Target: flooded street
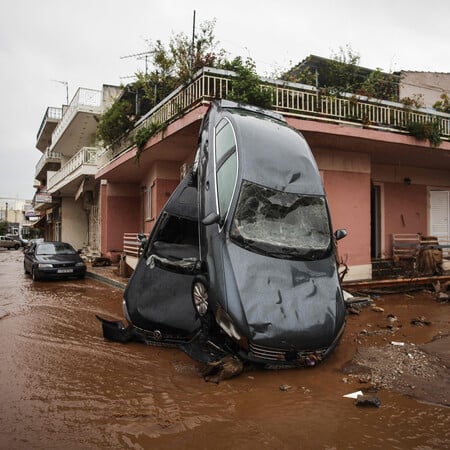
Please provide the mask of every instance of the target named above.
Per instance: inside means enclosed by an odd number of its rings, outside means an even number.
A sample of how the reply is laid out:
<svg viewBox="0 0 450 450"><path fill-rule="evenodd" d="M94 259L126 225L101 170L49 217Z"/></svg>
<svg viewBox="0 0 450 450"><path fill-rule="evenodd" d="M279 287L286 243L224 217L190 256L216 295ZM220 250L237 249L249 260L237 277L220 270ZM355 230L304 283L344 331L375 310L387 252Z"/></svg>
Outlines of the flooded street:
<svg viewBox="0 0 450 450"><path fill-rule="evenodd" d="M437 302L427 293L402 294L377 297L376 302L383 310L376 312L367 307L358 315L349 315L345 335L336 351L322 364L312 369L273 371L255 369L218 384L206 383L201 376L200 366L179 350L151 347L136 343L124 344L105 341L96 314L113 319L122 317L121 305L122 291L90 279L59 282L32 282L31 277L24 275L22 251L0 251L0 449L7 449L291 449L450 449L450 408L417 400L387 389L381 389L376 394L381 401L379 409L358 407L343 395L365 388L359 379L346 376L342 369L353 357L358 346L385 346L394 341L422 344L450 332L450 304ZM382 324L388 314L395 316L402 325L391 334L386 334ZM410 324L411 318L425 316L431 324L420 327Z"/></svg>

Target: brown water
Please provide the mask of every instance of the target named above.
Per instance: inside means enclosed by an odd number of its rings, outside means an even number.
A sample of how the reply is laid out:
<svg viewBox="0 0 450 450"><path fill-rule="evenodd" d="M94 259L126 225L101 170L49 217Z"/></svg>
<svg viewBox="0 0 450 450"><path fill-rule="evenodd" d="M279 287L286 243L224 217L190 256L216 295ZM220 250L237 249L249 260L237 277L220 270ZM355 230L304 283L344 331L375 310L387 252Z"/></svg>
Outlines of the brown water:
<svg viewBox="0 0 450 450"><path fill-rule="evenodd" d="M450 449L450 412L448 408L422 403L385 390L377 392L383 406L372 409L359 408L342 395L361 389L359 384L344 384L341 366L353 356L356 335L361 328L369 326L369 312L349 317L347 329L341 344L327 361L313 369L275 371L253 370L218 385L204 382L200 375L200 366L179 350L150 347L140 344L121 344L104 341L95 313L108 317L121 317L121 291L92 280L57 282L34 282L22 273L22 251L0 251L0 436L0 449L278 449ZM426 313L427 317L443 326L449 322L448 307L435 303L432 309L412 304L410 314ZM400 297L390 303L390 312L399 315L406 305ZM424 343L436 330L420 329L417 339ZM281 385L291 386L286 392L279 389Z"/></svg>

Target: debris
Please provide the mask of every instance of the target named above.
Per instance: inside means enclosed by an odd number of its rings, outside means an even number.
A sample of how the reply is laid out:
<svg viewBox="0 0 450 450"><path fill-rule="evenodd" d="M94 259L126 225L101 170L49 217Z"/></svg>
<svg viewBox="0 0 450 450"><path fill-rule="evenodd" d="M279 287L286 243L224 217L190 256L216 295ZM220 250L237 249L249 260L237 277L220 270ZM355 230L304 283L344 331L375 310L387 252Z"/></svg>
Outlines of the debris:
<svg viewBox="0 0 450 450"><path fill-rule="evenodd" d="M363 395L358 395L356 399L355 405L358 406L370 406L379 407L381 406L381 402L379 398L375 396Z"/></svg>
<svg viewBox="0 0 450 450"><path fill-rule="evenodd" d="M359 397L357 396L362 396L364 395L362 391L361 390L354 392L353 392L342 396L345 398L357 399Z"/></svg>
<svg viewBox="0 0 450 450"><path fill-rule="evenodd" d="M450 299L450 295L444 292L439 292L437 295L437 300L441 302L448 302Z"/></svg>
<svg viewBox="0 0 450 450"><path fill-rule="evenodd" d="M405 344L404 342L392 341L391 340L391 345L396 346L404 346Z"/></svg>
<svg viewBox="0 0 450 450"><path fill-rule="evenodd" d="M282 391L287 391L291 389L292 387L292 386L285 384L283 384L279 386L279 390Z"/></svg>
<svg viewBox="0 0 450 450"><path fill-rule="evenodd" d="M380 307L376 306L374 306L370 309L372 309L372 311L377 312L384 312L384 309Z"/></svg>
<svg viewBox="0 0 450 450"><path fill-rule="evenodd" d="M208 382L212 382L218 384L220 381L231 378L238 375L243 371L244 367L243 362L239 358L232 356L226 356L218 361L213 362L208 364L203 374L204 379Z"/></svg>
<svg viewBox="0 0 450 450"><path fill-rule="evenodd" d="M427 325L427 326L431 325L431 322L427 320L426 320L424 316L419 316L419 317L412 319L410 323L413 325L420 326L422 326Z"/></svg>

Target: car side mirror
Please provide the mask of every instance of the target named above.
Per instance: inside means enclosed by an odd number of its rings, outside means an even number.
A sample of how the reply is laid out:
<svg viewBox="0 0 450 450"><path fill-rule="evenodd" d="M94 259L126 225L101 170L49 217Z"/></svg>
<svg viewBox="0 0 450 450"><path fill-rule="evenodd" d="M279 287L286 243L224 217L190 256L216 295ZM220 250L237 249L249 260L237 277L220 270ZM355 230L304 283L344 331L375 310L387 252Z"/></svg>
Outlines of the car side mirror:
<svg viewBox="0 0 450 450"><path fill-rule="evenodd" d="M211 225L217 223L217 224L221 222L220 221L221 219L219 214L215 212L212 212L206 216L202 221L202 224L205 225Z"/></svg>
<svg viewBox="0 0 450 450"><path fill-rule="evenodd" d="M345 229L339 229L335 231L335 236L336 240L339 240L347 236L347 230Z"/></svg>
<svg viewBox="0 0 450 450"><path fill-rule="evenodd" d="M146 235L143 233L139 233L137 236L138 241L142 242L146 240Z"/></svg>

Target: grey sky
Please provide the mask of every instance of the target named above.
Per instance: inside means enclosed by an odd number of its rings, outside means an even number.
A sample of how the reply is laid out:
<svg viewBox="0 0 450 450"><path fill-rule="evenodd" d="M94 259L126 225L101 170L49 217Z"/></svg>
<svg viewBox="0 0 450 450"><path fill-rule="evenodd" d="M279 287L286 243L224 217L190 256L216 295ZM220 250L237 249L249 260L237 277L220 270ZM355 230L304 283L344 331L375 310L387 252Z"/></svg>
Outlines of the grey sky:
<svg viewBox="0 0 450 450"><path fill-rule="evenodd" d="M124 78L144 69L144 62L132 58L124 59L120 57L147 50L146 40L168 42L172 33L184 32L190 36L192 29L192 14L196 10L197 23L216 18L215 34L220 47L234 55L250 56L257 64L258 73L264 76L297 63L310 54L327 57L348 45L361 56L361 65L391 71L404 70L450 72L450 35L449 31L450 3L446 0L343 0L287 1L244 0L210 1L96 0L16 0L0 3L0 87L1 91L0 114L0 197L8 196L31 199L33 194L34 167L42 154L35 148L37 132L47 106L60 106L65 103L66 93L64 85L52 80L68 81L70 102L78 87L100 89L103 84L118 84L130 81Z"/></svg>

